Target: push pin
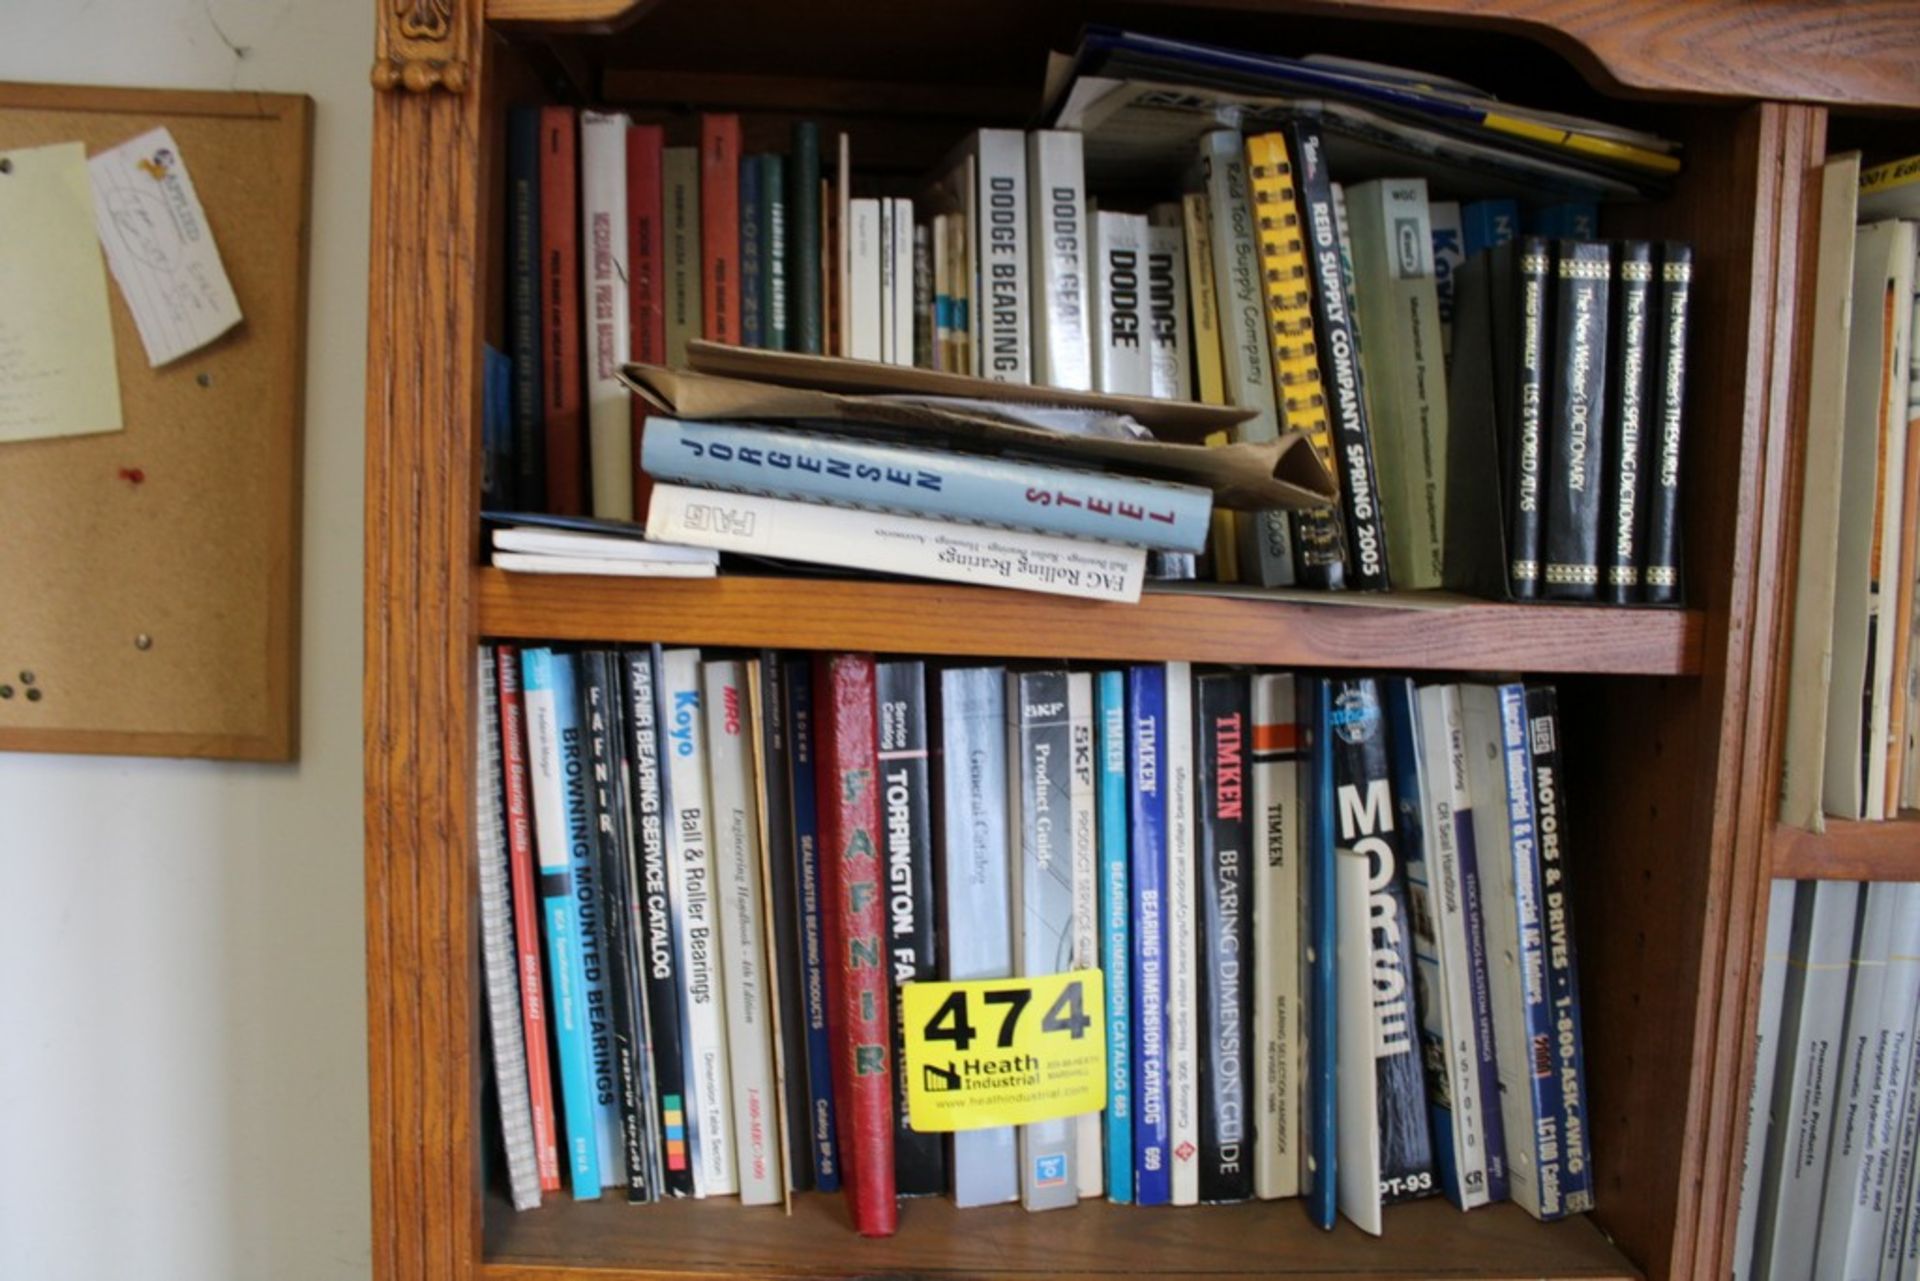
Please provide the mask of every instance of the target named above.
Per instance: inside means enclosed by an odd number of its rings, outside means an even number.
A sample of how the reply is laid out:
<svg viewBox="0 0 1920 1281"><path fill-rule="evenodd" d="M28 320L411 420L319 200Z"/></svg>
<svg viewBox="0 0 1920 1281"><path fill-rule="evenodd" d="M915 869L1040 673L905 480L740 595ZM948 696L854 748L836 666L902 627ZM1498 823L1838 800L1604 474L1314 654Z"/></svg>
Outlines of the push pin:
<svg viewBox="0 0 1920 1281"><path fill-rule="evenodd" d="M135 648L141 651L146 651L152 648L152 639L150 635L145 633L139 633L134 639Z"/></svg>

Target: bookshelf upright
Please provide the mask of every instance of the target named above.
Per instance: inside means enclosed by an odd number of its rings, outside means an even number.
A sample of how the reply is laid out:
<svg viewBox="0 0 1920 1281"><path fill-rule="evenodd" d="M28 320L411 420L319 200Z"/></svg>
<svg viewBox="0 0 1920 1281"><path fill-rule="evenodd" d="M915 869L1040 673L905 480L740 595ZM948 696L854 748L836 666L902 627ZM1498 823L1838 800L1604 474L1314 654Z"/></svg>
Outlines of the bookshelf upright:
<svg viewBox="0 0 1920 1281"><path fill-rule="evenodd" d="M1840 833L1811 853L1774 833L1772 732L1812 227L1830 111L1920 110L1920 5L1682 0L1603 6L1548 0L1248 0L802 4L772 0L378 0L366 511L366 870L374 1269L379 1278L537 1279L851 1273L1119 1275L1163 1270L1224 1275L1690 1277L1723 1272L1737 1188L1756 912L1770 868L1898 862L1919 875L1904 847ZM915 1200L888 1242L853 1236L838 1198L807 1194L791 1218L725 1201L640 1206L559 1198L520 1216L487 1183L470 719L473 647L482 637L864 648L901 652L1550 673L1560 683L1577 838L1577 898L1598 1208L1588 1217L1544 1227L1509 1205L1462 1215L1436 1199L1392 1211L1384 1238L1314 1230L1293 1202L1156 1212L1094 1203L1044 1217ZM1689 610L1621 613L1575 607L1352 608L1188 595L1152 596L1135 608L927 585L727 578L706 582L518 581L479 566L481 342L503 338L503 122L511 102L606 102L670 123L701 109L739 109L751 149L805 116L854 134L863 169L904 191L970 127L1022 124L1037 102L1043 56L1089 19L1294 53L1327 51L1449 72L1517 99L1645 123L1686 142L1687 170L1669 200L1608 213L1606 233L1690 238L1699 256L1685 533Z"/></svg>

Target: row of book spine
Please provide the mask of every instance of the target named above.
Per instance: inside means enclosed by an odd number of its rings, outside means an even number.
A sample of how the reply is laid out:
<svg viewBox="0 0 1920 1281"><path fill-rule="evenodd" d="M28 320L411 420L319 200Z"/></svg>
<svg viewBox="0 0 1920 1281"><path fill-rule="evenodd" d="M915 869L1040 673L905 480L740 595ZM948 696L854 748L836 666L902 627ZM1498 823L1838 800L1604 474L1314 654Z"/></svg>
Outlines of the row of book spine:
<svg viewBox="0 0 1920 1281"><path fill-rule="evenodd" d="M503 646L481 652L480 836L490 1018L512 1186L522 1207L559 1188L562 1150L573 1196L733 1195L764 1205L797 1190L846 1188L861 1232L892 1231L896 1197L950 1192L962 1207L1018 1200L1037 1211L1096 1196L1154 1206L1304 1195L1323 1226L1339 1212L1377 1234L1383 1205L1441 1191L1464 1210L1509 1196L1545 1219L1591 1206L1556 703L1551 687L1440 685L1153 664L1102 670L950 666L856 655L717 657L677 648L569 651ZM1098 1114L952 1137L914 1131L906 1105L899 989L915 981L1045 974L1102 969L1109 1053L1107 1106Z"/></svg>

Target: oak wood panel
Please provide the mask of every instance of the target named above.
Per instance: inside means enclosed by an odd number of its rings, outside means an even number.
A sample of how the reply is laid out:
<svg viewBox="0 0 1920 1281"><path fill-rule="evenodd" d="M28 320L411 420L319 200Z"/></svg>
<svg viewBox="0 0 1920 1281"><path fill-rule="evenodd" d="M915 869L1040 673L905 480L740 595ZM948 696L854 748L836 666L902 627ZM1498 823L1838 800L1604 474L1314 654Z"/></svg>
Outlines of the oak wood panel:
<svg viewBox="0 0 1920 1281"><path fill-rule="evenodd" d="M1149 593L1135 606L994 589L873 581L731 576L707 580L646 580L511 574L489 568L478 573L479 626L488 636L590 641L642 641L973 655L1253 663L1295 666L1357 665L1426 670L1450 670L1686 674L1699 670L1704 619L1697 611L1627 610L1566 606L1471 603L1432 610L1298 604L1175 593Z"/></svg>
<svg viewBox="0 0 1920 1281"><path fill-rule="evenodd" d="M1602 87L1652 93L1920 108L1920 7L1904 0L1858 0L1841 6L1826 0L1769 0L1765 3L1646 0L1636 3L1598 3L1594 0L1329 0L1288 4L1271 0L1174 0L1165 7L1249 9L1418 20L1524 34L1566 56ZM487 0L489 20L550 30L607 31L630 26L677 0ZM1101 13L1102 5L1075 5L1090 16Z"/></svg>
<svg viewBox="0 0 1920 1281"><path fill-rule="evenodd" d="M1828 819L1825 833L1817 834L1786 825L1777 826L1772 835L1771 875L1778 878L1868 881L1920 881L1920 811L1903 811L1897 819L1881 822L1857 822Z"/></svg>
<svg viewBox="0 0 1920 1281"><path fill-rule="evenodd" d="M1462 1214L1437 1197L1386 1210L1384 1236L1370 1238L1343 1220L1331 1233L1312 1226L1296 1200L1171 1210L1117 1205L1091 1199L1066 1212L1034 1216L1016 1204L958 1211L943 1197L906 1202L896 1237L874 1240L854 1235L839 1195L800 1194L790 1218L773 1209L745 1209L729 1201L673 1201L635 1208L610 1197L596 1202L550 1202L535 1212L516 1214L498 1197L488 1198L486 1281L586 1281L719 1275L738 1277L880 1275L1106 1278L1172 1271L1187 1275L1406 1278L1630 1278L1638 1273L1593 1225L1579 1218L1544 1226L1509 1204Z"/></svg>

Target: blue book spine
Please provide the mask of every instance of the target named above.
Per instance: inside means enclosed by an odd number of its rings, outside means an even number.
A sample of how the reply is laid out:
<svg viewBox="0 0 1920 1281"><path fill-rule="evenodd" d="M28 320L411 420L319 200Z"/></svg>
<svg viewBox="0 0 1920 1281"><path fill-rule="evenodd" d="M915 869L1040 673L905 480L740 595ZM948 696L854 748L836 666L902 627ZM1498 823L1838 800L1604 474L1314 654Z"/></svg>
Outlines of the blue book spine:
<svg viewBox="0 0 1920 1281"><path fill-rule="evenodd" d="M1495 199L1467 203L1461 209L1464 252L1469 259L1483 250L1491 249L1514 239L1519 231L1519 208L1514 200Z"/></svg>
<svg viewBox="0 0 1920 1281"><path fill-rule="evenodd" d="M538 848L543 921L547 950L572 1191L576 1199L598 1199L602 1189L586 999L587 984L579 932L579 901L565 822L540 822ZM564 813L565 731L571 725L576 779L581 763L575 685L570 659L542 647L522 651L523 687L529 730L529 761L534 777L536 807L544 803L555 819Z"/></svg>
<svg viewBox="0 0 1920 1281"><path fill-rule="evenodd" d="M1126 674L1112 669L1098 674L1096 691L1099 756L1097 783L1100 867L1100 909L1103 933L1102 963L1105 970L1108 1020L1107 1189L1109 1201L1128 1204L1133 1198L1134 1144L1131 1063L1132 1058L1130 969L1131 961L1130 920L1132 908L1129 884L1127 721L1125 696Z"/></svg>
<svg viewBox="0 0 1920 1281"><path fill-rule="evenodd" d="M789 659L787 689L791 752L791 796L798 877L798 902L807 1058L807 1072L815 1188L824 1193L840 1189L840 1167L831 1076L832 1064L826 1000L825 926L821 887L811 667L808 658Z"/></svg>
<svg viewBox="0 0 1920 1281"><path fill-rule="evenodd" d="M765 345L762 282L765 265L765 251L761 236L760 210L762 169L757 154L740 157L738 185L740 301L741 345L755 349Z"/></svg>
<svg viewBox="0 0 1920 1281"><path fill-rule="evenodd" d="M508 313L511 378L512 485L506 491L519 506L537 508L544 505L546 490L541 346L540 193L540 112L538 107L512 107L508 122Z"/></svg>
<svg viewBox="0 0 1920 1281"><path fill-rule="evenodd" d="M1506 774L1513 882L1522 994L1523 1020L1530 1074L1536 1180L1545 1218L1558 1218L1567 1213L1565 1201L1567 1182L1560 1122L1565 1104L1556 1062L1551 1001L1545 976L1546 956L1532 769L1527 731L1526 690L1521 684L1499 686L1502 759ZM1559 1196L1549 1199L1548 1189L1559 1189ZM1546 1208L1558 1204L1557 1214Z"/></svg>
<svg viewBox="0 0 1920 1281"><path fill-rule="evenodd" d="M1037 464L760 427L650 417L644 437L642 466L654 478L706 487L1023 529L1175 552L1198 552L1206 539L1212 503L1210 491L1200 487L1074 470Z"/></svg>
<svg viewBox="0 0 1920 1281"><path fill-rule="evenodd" d="M1166 926L1164 918L1166 851L1166 799L1160 784L1164 774L1165 670L1162 665L1141 665L1129 671L1130 726L1128 760L1131 785L1132 1013L1135 1197L1141 1205L1166 1205L1172 1201L1167 1074L1165 962Z"/></svg>
<svg viewBox="0 0 1920 1281"><path fill-rule="evenodd" d="M1302 1123L1308 1164L1302 1179L1311 1220L1325 1230L1334 1227L1337 1213L1337 1097L1338 1049L1336 942L1336 834L1331 681L1310 677L1306 731L1309 780L1303 807L1307 836L1307 856L1303 864L1303 956L1306 1072L1303 1083Z"/></svg>
<svg viewBox="0 0 1920 1281"><path fill-rule="evenodd" d="M1598 234L1598 203L1585 201L1573 201L1528 209L1521 220L1523 234L1544 236L1554 238L1595 239Z"/></svg>
<svg viewBox="0 0 1920 1281"><path fill-rule="evenodd" d="M490 344L483 344L483 402L482 429L483 449L482 504L487 509L511 510L517 505L513 457L512 361Z"/></svg>

